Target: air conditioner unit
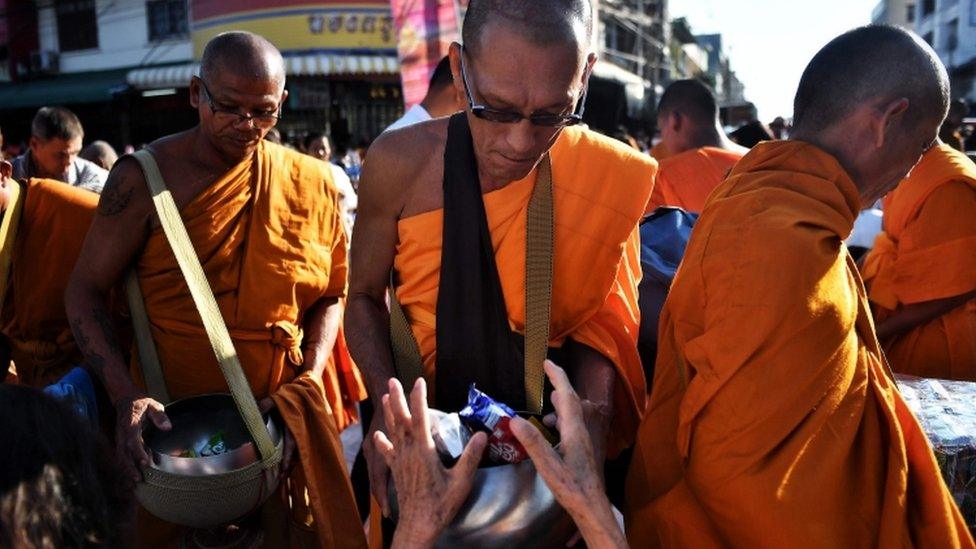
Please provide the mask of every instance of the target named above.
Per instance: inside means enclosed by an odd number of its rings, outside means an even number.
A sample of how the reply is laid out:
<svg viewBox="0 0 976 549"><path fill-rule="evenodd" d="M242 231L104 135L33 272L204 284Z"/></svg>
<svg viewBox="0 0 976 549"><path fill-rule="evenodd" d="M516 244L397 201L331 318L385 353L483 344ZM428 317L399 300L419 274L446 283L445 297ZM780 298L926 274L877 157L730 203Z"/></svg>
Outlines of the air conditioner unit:
<svg viewBox="0 0 976 549"><path fill-rule="evenodd" d="M33 51L30 55L30 72L34 74L56 74L59 69L59 57L58 52L52 51Z"/></svg>

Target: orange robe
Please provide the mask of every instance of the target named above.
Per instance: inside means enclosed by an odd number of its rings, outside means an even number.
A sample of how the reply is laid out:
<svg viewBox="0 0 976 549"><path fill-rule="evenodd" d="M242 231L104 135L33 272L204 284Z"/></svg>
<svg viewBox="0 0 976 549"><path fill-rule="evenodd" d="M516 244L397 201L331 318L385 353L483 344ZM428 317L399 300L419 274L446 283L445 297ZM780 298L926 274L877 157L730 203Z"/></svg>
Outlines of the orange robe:
<svg viewBox="0 0 976 549"><path fill-rule="evenodd" d="M646 213L650 213L656 208L662 206L676 206L690 212L701 212L708 196L725 178L733 167L743 156L741 152L722 149L715 147L702 147L683 152L661 161L654 188Z"/></svg>
<svg viewBox="0 0 976 549"><path fill-rule="evenodd" d="M312 535L319 547L362 547L365 543L338 436L343 405L334 365L331 360L321 383L305 375L295 378L303 361L301 321L309 308L323 298L344 296L346 288L347 244L338 209L337 192L309 158L264 141L254 155L229 171L183 209L182 217L232 337L243 368L256 399L272 396L298 446L299 464L268 507L289 505L291 546ZM137 265L139 279L168 389L173 399L228 390L175 257L160 227L151 234ZM156 533L172 544L176 532L143 513L139 527L141 545L157 546ZM289 542L269 533L280 531L266 524L269 546L281 547ZM142 379L138 364L134 364L134 379Z"/></svg>
<svg viewBox="0 0 976 549"><path fill-rule="evenodd" d="M927 151L912 173L884 201L883 232L877 237L874 249L865 261L864 274L878 322L888 319L902 306L962 295L976 290L976 165L964 154L944 143ZM896 372L925 377L976 381L976 298L942 316L882 342L889 361Z"/></svg>
<svg viewBox="0 0 976 549"><path fill-rule="evenodd" d="M9 340L19 383L41 388L58 380L74 366L80 364L83 358L74 341L65 311L64 292L96 208L99 196L95 193L52 180L32 179L20 184L26 194L12 259L10 276L3 311L0 315L0 330Z"/></svg>
<svg viewBox="0 0 976 549"><path fill-rule="evenodd" d="M877 342L865 292L844 243L861 207L857 188L834 158L808 143L781 141L759 144L747 154L709 200L691 238L662 315L653 393L639 435L628 480L625 510L628 537L632 547L973 547L972 538L942 479L927 439L899 394Z"/></svg>
<svg viewBox="0 0 976 549"><path fill-rule="evenodd" d="M614 418L609 451L620 450L632 441L645 404L645 382L636 345L639 311L637 304L637 286L640 280L639 237L636 228L652 188L656 165L652 159L616 142L588 131L572 128L564 130L551 151L554 206L554 264L550 346L561 346L567 337L593 348L612 361L617 369ZM436 309L440 270L443 210L436 210L400 220L395 265L399 283L397 294L416 338L426 367L425 376L432 394L436 353ZM524 334L525 312L524 304L526 211L536 178L535 170L529 176L483 196L502 288L512 329Z"/></svg>

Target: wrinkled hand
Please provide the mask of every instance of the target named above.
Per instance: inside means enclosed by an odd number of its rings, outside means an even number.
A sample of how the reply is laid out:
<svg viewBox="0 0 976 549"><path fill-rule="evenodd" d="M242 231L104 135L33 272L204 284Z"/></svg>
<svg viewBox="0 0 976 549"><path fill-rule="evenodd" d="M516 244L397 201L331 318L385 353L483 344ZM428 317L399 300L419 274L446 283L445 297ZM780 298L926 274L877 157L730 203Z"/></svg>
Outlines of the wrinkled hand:
<svg viewBox="0 0 976 549"><path fill-rule="evenodd" d="M389 481L390 469L385 460L378 450L374 441L374 435L378 432L385 432L386 426L384 419L384 415L381 410L376 409L368 430L362 444L362 449L367 465L367 471L371 494L379 504L383 517L391 517L387 487Z"/></svg>
<svg viewBox="0 0 976 549"><path fill-rule="evenodd" d="M147 467L151 461L151 456L141 436L147 421L151 421L159 429L165 431L171 430L172 426L164 411L164 406L154 399L146 397L120 399L116 404L116 441L117 453L125 474L134 482L139 483L142 479L141 469Z"/></svg>
<svg viewBox="0 0 976 549"><path fill-rule="evenodd" d="M283 431L284 444L281 465L279 469L279 481L284 479L290 472L295 463L295 458L297 451L295 440L286 426L283 421L280 426ZM266 413L277 406L271 397L267 397L259 402L259 408L262 414Z"/></svg>
<svg viewBox="0 0 976 549"><path fill-rule="evenodd" d="M379 430L373 437L377 449L391 469L396 487L399 511L399 522L394 539L394 547L430 547L436 538L451 522L470 492L474 475L488 439L484 433L478 433L473 436L456 464L450 469L444 467L436 451L430 428L427 403L426 383L422 378L417 381L410 395L409 410L402 388L397 380L390 379L389 392L383 399L383 409L389 437Z"/></svg>
<svg viewBox="0 0 976 549"><path fill-rule="evenodd" d="M515 436L525 448L539 473L558 501L574 519L588 545L592 547L627 547L624 537L612 513L610 504L605 494L601 470L597 465L590 433L587 428L587 413L582 402L574 390L565 372L550 361L546 361L544 368L554 388L551 398L556 412L556 427L559 432L561 441L559 447L554 449L538 430L528 422L520 418L513 419L510 425Z"/></svg>

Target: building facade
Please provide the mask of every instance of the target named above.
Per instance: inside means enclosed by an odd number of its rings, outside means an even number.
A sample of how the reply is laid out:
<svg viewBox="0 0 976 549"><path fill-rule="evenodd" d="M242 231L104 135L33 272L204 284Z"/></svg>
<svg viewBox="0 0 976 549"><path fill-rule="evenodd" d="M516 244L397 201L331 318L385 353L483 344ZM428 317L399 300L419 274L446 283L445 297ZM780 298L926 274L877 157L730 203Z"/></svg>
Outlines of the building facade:
<svg viewBox="0 0 976 549"><path fill-rule="evenodd" d="M872 23L877 24L884 24L902 27L908 29L913 29L917 19L916 15L916 11L919 0L880 0L872 12Z"/></svg>
<svg viewBox="0 0 976 549"><path fill-rule="evenodd" d="M353 146L376 135L402 112L398 66L389 3L383 0L39 0L30 2L2 0L8 4L0 35L7 57L0 60L8 75L0 75L0 109L5 135L24 140L33 111L44 105L64 105L77 112L86 128L86 139L105 139L117 147L142 144L162 135L191 127L196 121L196 113L189 107L188 88L190 80L197 72L203 47L210 38L225 30L249 30L269 38L286 56L289 95L280 127L284 133L297 136L309 131L329 131L340 147Z"/></svg>
<svg viewBox="0 0 976 549"><path fill-rule="evenodd" d="M976 101L976 0L919 0L915 25L915 31L933 47L947 68L954 98L966 98L972 106Z"/></svg>

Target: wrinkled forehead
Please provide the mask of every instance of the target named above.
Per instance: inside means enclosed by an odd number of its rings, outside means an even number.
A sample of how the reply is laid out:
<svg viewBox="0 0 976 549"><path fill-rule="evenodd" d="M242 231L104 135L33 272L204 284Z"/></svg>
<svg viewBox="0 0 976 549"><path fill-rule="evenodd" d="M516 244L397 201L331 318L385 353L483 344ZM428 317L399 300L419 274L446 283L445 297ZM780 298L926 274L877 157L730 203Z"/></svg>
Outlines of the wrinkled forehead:
<svg viewBox="0 0 976 549"><path fill-rule="evenodd" d="M522 105L535 102L535 107L544 108L573 100L580 93L589 50L584 45L562 42L543 44L536 43L515 30L492 24L485 31L481 41L492 46L472 49L466 48L465 65L469 82L481 96L502 101L510 105Z"/></svg>

